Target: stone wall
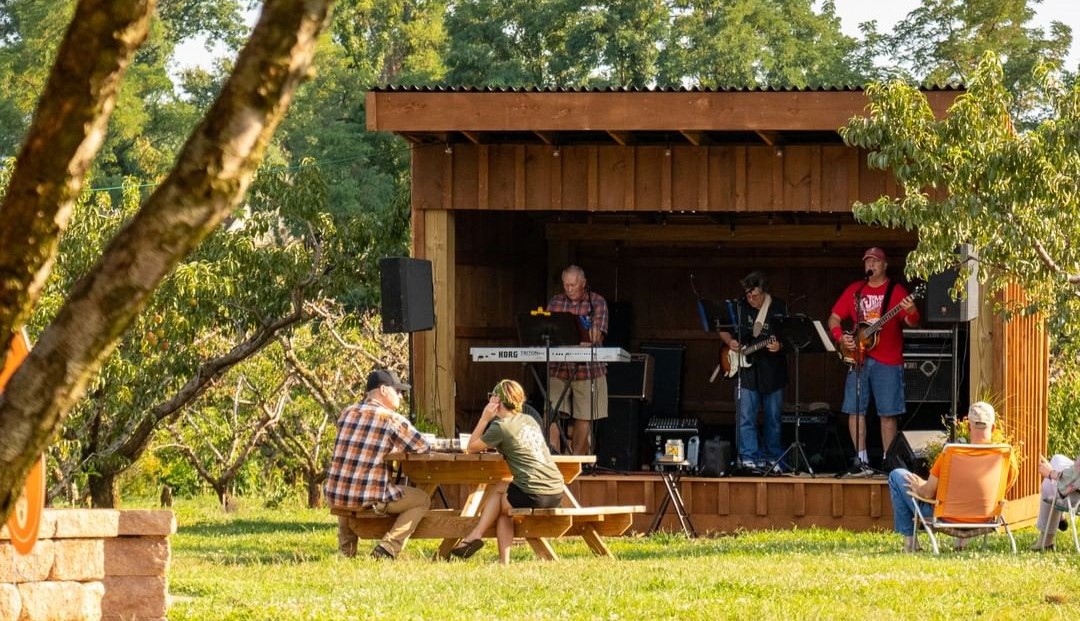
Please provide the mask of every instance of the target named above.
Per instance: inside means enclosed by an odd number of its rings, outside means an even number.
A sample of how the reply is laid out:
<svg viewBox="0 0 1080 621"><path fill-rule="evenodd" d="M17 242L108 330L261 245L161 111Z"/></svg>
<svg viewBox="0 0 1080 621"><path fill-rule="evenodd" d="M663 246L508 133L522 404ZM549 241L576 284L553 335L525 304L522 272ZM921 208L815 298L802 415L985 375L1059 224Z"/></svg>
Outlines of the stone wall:
<svg viewBox="0 0 1080 621"><path fill-rule="evenodd" d="M22 556L13 549L6 527L0 527L0 621L56 621L60 620L145 621L165 619L167 603L167 573L170 557L169 535L176 533L176 521L171 511L147 510L125 510L47 509L42 516L39 540L30 555Z"/></svg>

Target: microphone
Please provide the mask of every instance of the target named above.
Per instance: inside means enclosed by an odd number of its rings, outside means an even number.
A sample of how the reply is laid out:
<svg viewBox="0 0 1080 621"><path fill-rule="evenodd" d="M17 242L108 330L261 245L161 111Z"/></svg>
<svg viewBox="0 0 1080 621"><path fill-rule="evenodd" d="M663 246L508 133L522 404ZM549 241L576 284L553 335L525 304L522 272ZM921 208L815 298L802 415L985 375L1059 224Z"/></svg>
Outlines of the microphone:
<svg viewBox="0 0 1080 621"><path fill-rule="evenodd" d="M869 280L872 276L873 275L873 271L868 269L865 273L865 280Z"/></svg>

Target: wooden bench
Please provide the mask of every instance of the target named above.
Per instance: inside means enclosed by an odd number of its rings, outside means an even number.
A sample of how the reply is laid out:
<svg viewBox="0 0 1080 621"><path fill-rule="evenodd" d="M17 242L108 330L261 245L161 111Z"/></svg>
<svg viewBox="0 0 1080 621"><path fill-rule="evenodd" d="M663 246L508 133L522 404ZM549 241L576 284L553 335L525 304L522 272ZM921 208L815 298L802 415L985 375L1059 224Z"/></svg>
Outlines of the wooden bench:
<svg viewBox="0 0 1080 621"><path fill-rule="evenodd" d="M601 537L621 535L631 526L634 513L644 512L644 506L600 506L596 507L565 507L546 509L511 509L516 537L525 539L540 558L547 560L557 560L557 555L544 538L571 536L581 536L596 555L612 556ZM441 539L445 542L436 556L446 558L451 546L446 541L456 542L466 536L479 523L479 516L461 516L458 509L432 509L421 519L412 537L424 539ZM379 514L369 509L357 510L332 507L330 514L357 519L351 526L353 530L361 539L381 539L394 523L396 516ZM493 538L495 533L493 527L484 533L485 538Z"/></svg>

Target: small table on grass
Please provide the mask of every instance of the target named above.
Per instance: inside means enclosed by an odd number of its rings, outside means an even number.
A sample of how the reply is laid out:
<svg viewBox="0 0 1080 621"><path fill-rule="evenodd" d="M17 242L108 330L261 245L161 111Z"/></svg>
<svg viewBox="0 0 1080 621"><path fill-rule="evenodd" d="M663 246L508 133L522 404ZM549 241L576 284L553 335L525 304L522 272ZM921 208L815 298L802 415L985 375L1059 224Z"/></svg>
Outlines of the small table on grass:
<svg viewBox="0 0 1080 621"><path fill-rule="evenodd" d="M683 474L691 469L690 463L686 461L672 461L657 459L654 463L654 470L659 471L666 490L666 495L658 507L648 531L649 535L657 531L669 505L673 506L683 531L689 538L696 538L697 534L690 515L686 509L678 486Z"/></svg>

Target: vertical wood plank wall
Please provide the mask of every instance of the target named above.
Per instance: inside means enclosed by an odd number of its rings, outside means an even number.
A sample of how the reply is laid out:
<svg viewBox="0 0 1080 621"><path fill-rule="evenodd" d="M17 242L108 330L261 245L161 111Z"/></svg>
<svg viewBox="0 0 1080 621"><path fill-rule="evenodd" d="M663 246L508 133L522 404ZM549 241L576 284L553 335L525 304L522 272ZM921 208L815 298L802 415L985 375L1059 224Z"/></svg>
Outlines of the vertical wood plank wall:
<svg viewBox="0 0 1080 621"><path fill-rule="evenodd" d="M413 209L454 209L523 211L656 212L685 211L710 212L772 212L849 213L853 200L871 200L896 187L889 175L868 169L859 151L838 145L772 146L584 146L455 144L449 153L443 145L415 146L413 153Z"/></svg>
<svg viewBox="0 0 1080 621"><path fill-rule="evenodd" d="M995 362L992 398L1003 405L1005 425L1011 436L1024 444L1020 478L1010 494L1010 498L1018 498L1039 493L1040 479L1037 472L1038 456L1046 452L1048 424L1049 339L1041 316L1017 317L1006 323L998 317L994 318L993 358ZM1023 303L1025 297L1022 288L1012 284L998 298L1006 307Z"/></svg>

